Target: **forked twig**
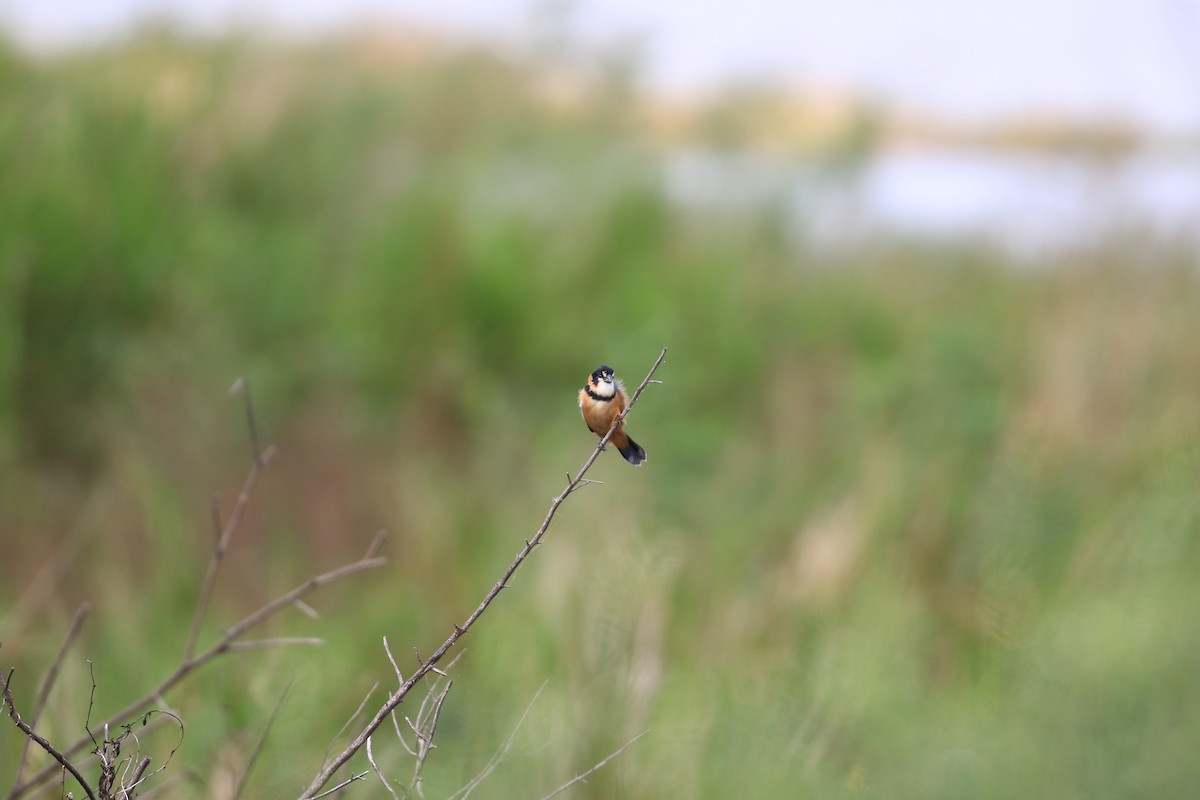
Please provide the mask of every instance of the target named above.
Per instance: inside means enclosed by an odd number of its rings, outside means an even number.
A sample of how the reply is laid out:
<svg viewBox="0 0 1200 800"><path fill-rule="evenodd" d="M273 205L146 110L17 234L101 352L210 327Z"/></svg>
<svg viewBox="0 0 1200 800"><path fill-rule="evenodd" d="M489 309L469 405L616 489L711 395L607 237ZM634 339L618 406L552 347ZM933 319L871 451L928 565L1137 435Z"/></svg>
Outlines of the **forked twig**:
<svg viewBox="0 0 1200 800"><path fill-rule="evenodd" d="M425 797L422 785L422 770L431 751L437 747L432 743L440 720L442 708L454 682L447 677L446 685L439 691L439 681L435 680L430 684L425 698L422 702L416 716L416 723L406 717L405 719L417 738L413 775L409 783L420 799ZM461 650L447 667L453 668L455 662L463 655ZM401 737L401 742L409 752L413 752ZM439 670L440 675L446 675ZM396 714L393 712L393 722Z"/></svg>
<svg viewBox="0 0 1200 800"><path fill-rule="evenodd" d="M313 576L289 592L262 606L222 633L212 645L197 655L195 651L199 630L204 618L218 570L225 553L243 517L257 483L274 449L259 450L253 409L245 382L240 379L230 391L245 390L247 422L255 459L234 509L219 538L205 580L193 619L183 657L177 667L153 689L98 724L104 727L114 727L145 710L192 672L218 656L228 652L267 647L316 643L311 639L269 639L245 642L239 641L240 637L282 609L299 604L302 609L308 608L302 601L303 597L324 586L359 572L381 566L386 561L378 555L384 536L382 532L376 535L363 558L325 573ZM14 785L5 800L16 800L51 779L57 770L56 765L49 765L25 782ZM91 742L98 747L90 733L60 751L64 759L73 756Z"/></svg>
<svg viewBox="0 0 1200 800"><path fill-rule="evenodd" d="M354 782L365 779L368 773L364 771L354 775L331 788L319 794L314 796L312 800L317 800L335 794L343 788Z"/></svg>
<svg viewBox="0 0 1200 800"><path fill-rule="evenodd" d="M486 594L480 604L461 625L455 624L449 636L427 660L422 660L416 670L383 705L363 730L330 762L325 764L302 795L299 800L313 800L339 769L358 751L418 682L422 680L482 615L501 591L508 586L508 582L530 553L540 544L558 509L567 498L585 484L584 477L617 429L629 413L665 358L668 350L664 347L645 378L630 398L627 406L614 420L609 430L601 439L574 479L569 480L562 492L554 498L542 523L531 539L527 540L500 578Z"/></svg>
<svg viewBox="0 0 1200 800"><path fill-rule="evenodd" d="M13 672L11 669L6 677L0 670L0 697L2 701L0 708L7 705L11 719L27 738L35 742L54 758L62 767L69 771L91 800L96 800L93 790L80 772L71 762L65 754L57 749L48 741L33 731L29 724L22 720L16 709L10 687Z"/></svg>
<svg viewBox="0 0 1200 800"><path fill-rule="evenodd" d="M31 728L37 725L54 684L62 661L81 629L90 611L90 603L84 602L77 610L69 629L60 648L47 672L40 689L28 722ZM20 784L23 776L32 739L26 737L12 785L13 789Z"/></svg>
<svg viewBox="0 0 1200 800"><path fill-rule="evenodd" d="M207 610L217 575L226 552L248 506L258 482L274 452L274 446L268 447L265 452L259 450L256 424L249 384L245 378L238 378L230 388L230 395L241 390L245 403L248 434L251 442L253 465L245 481L229 519L222 528L219 523L219 510L215 497L213 505L214 524L220 532L207 572L191 625L184 655L184 662L192 660L200 628Z"/></svg>

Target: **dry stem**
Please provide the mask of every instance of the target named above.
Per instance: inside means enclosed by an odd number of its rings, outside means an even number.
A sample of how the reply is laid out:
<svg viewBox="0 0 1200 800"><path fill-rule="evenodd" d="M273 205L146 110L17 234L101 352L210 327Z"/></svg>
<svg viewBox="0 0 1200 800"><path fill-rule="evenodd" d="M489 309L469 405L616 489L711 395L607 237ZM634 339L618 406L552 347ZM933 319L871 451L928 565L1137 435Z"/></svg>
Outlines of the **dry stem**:
<svg viewBox="0 0 1200 800"><path fill-rule="evenodd" d="M312 611L301 599L319 588L359 572L380 566L386 561L377 555L383 540L382 532L376 536L361 559L320 575L313 576L289 592L259 608L228 629L207 649L195 655L198 634L207 610L216 576L226 551L239 527L257 484L273 452L272 446L260 452L253 408L247 383L239 378L230 392L243 391L246 401L247 426L254 455L254 462L228 522L222 529L199 598L182 659L176 668L154 688L100 723L104 727L115 726L145 710L157 702L161 705L163 695L195 670L223 653L268 647L318 643L312 639L268 639L244 642L238 641L241 636L285 607L294 606ZM51 779L58 768L51 764L24 783L16 783L5 800L16 800ZM60 763L79 752L93 740L90 733L62 750ZM45 749L49 744L35 739Z"/></svg>
<svg viewBox="0 0 1200 800"><path fill-rule="evenodd" d="M9 715L18 728L31 740L35 742L54 758L65 769L70 772L91 800L96 800L93 790L76 767L71 763L66 755L58 750L48 741L33 731L29 724L23 721L16 709L10 687L12 673L11 669L7 677L0 671L0 696L3 700L0 704L0 710L7 704L9 711Z"/></svg>
<svg viewBox="0 0 1200 800"><path fill-rule="evenodd" d="M28 723L32 729L37 725L56 679L62 660L78 635L86 618L90 611L90 603L84 602L77 610L69 629L59 650L45 676ZM27 761L30 746L33 740L27 737L24 744L13 782L14 788L21 783Z"/></svg>
<svg viewBox="0 0 1200 800"><path fill-rule="evenodd" d="M628 741L618 749L584 772L578 775L549 794L545 796L542 800L550 800L575 784L584 780L589 776L604 766L648 732L644 731Z"/></svg>
<svg viewBox="0 0 1200 800"><path fill-rule="evenodd" d="M417 669L383 705L367 725L333 761L325 764L299 800L314 800L321 795L317 794L349 759L364 746L367 740L420 680L433 669L442 658L474 624L504 588L508 587L508 582L530 553L540 544L558 509L570 495L589 482L584 477L626 416L627 416L665 358L668 349L664 347L645 378L631 397L627 406L615 419L607 433L602 437L589 457L573 479L568 475L568 483L564 490L554 498L542 523L532 538L528 540L494 586L488 591L479 605L461 625L456 624L448 637L427 660L421 660Z"/></svg>

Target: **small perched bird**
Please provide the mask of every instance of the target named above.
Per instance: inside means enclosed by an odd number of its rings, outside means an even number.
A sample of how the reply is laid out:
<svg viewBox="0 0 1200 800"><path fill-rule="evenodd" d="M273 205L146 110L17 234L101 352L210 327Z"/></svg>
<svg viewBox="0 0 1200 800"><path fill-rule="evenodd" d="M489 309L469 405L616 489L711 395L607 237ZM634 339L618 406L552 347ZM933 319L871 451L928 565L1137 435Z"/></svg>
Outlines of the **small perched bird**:
<svg viewBox="0 0 1200 800"><path fill-rule="evenodd" d="M615 378L613 368L602 364L588 376L587 382L579 394L579 404L583 418L589 429L599 437L603 437L612 425L614 420L628 406L628 397L621 382ZM621 423L610 440L628 462L635 466L641 465L647 458L645 450L630 438Z"/></svg>

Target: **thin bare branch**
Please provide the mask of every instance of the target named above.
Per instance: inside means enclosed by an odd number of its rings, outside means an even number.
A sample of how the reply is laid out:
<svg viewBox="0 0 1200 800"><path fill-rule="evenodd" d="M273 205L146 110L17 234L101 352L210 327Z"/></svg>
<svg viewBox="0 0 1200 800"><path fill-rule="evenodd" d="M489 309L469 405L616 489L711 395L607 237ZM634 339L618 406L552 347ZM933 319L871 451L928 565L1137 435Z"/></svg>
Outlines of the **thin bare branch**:
<svg viewBox="0 0 1200 800"><path fill-rule="evenodd" d="M377 680L364 697L360 704L335 735L328 745L323 756L323 762L328 760L329 751L333 748L334 744L341 736L359 716L362 712L377 688L379 684Z"/></svg>
<svg viewBox="0 0 1200 800"><path fill-rule="evenodd" d="M403 685L405 680L399 667L391 651L387 636L383 637L384 648L388 658L393 668L399 684Z"/></svg>
<svg viewBox="0 0 1200 800"><path fill-rule="evenodd" d="M376 534L369 546L366 553L365 558L371 559L377 557L387 537L387 530L379 530Z"/></svg>
<svg viewBox="0 0 1200 800"><path fill-rule="evenodd" d="M418 737L418 751L413 776L410 783L419 796L425 798L421 785L422 777L421 773L428 755L436 746L433 742L443 705L453 684L453 680L448 680L444 688L437 697L428 716L425 718L425 702L423 702L421 710L418 714L418 723L413 728ZM426 731L420 730L423 724Z"/></svg>
<svg viewBox="0 0 1200 800"><path fill-rule="evenodd" d="M427 708L430 702L438 693L440 686L440 680L433 680L422 702L417 714L418 725L426 718ZM452 669L463 656L466 652L465 648L457 653L447 666L447 670ZM440 669L434 668L433 671L440 676L448 678L447 672Z"/></svg>
<svg viewBox="0 0 1200 800"><path fill-rule="evenodd" d="M233 796L233 800L240 798L250 774L264 746L279 712L283 705L295 681L294 676L284 688L267 721L263 731L258 740L237 783Z"/></svg>
<svg viewBox="0 0 1200 800"><path fill-rule="evenodd" d="M575 784L583 781L589 776L604 766L619 755L627 748L639 739L648 733L648 731L644 731L634 737L608 756L584 772L578 775L549 794L545 796L542 800L549 800L563 792Z"/></svg>
<svg viewBox="0 0 1200 800"><path fill-rule="evenodd" d="M548 682L543 682L528 704L507 738L489 761L482 771L465 786L450 796L447 800L467 800L472 792L505 760L520 729Z"/></svg>
<svg viewBox="0 0 1200 800"><path fill-rule="evenodd" d="M282 608L292 605L294 601L322 587L362 571L379 567L385 563L385 559L371 554L378 551L378 536L368 550L368 556L325 573L311 577L289 592L259 608L225 631L214 644L190 660L183 662L157 686L138 699L108 717L104 724L114 725L137 715L195 670L220 655L231 651L231 645L241 636L270 617ZM9 793L11 798L17 798L43 783L53 775L55 770L51 765ZM90 741L90 736L84 736L62 751L69 756L75 754Z"/></svg>
<svg viewBox="0 0 1200 800"><path fill-rule="evenodd" d="M331 788L313 797L312 800L318 800L333 794L352 783L364 779L368 773L364 771L354 775Z"/></svg>
<svg viewBox="0 0 1200 800"><path fill-rule="evenodd" d="M404 748L410 755L416 757L417 751L414 747L410 746L402 733L395 710L390 714L397 737ZM389 691L389 700L393 697Z"/></svg>
<svg viewBox="0 0 1200 800"><path fill-rule="evenodd" d="M261 476L274 453L274 448L269 446L265 452L259 452L253 422L253 413L250 404L248 384L240 377L233 387L244 386L247 405L248 422L254 453L254 463L245 481L229 519L222 528L211 558L191 624L183 660L190 661L194 654L199 632L209 604L217 576L225 554L240 525ZM214 500L214 523L219 519Z"/></svg>
<svg viewBox="0 0 1200 800"><path fill-rule="evenodd" d="M320 618L320 614L311 606L301 600L295 600L293 606L311 619L316 620Z"/></svg>
<svg viewBox="0 0 1200 800"><path fill-rule="evenodd" d="M121 725L123 731L114 739L108 739L109 726L105 724L105 736L104 747L96 755L101 758L102 765L106 765L106 760L112 746L116 746L113 755L119 752L121 743L128 737L133 739L136 744L136 754L125 759L122 779L119 783L121 799L132 798L137 787L166 769L182 745L185 737L185 726L180 716L174 711L164 708L157 708L149 711L141 717L141 726L147 730L155 728L157 722L169 720L174 722L178 728L179 738L163 762L154 771L144 774L151 760L148 756L139 764L131 781L125 781L124 777L141 751L141 740L135 731L132 722Z"/></svg>
<svg viewBox="0 0 1200 800"><path fill-rule="evenodd" d="M372 747L372 738L368 737L366 744L366 749L368 760L383 785L394 800L400 800L381 770L375 760Z"/></svg>
<svg viewBox="0 0 1200 800"><path fill-rule="evenodd" d="M66 755L57 749L48 741L33 731L29 724L23 721L16 709L10 687L13 672L11 669L6 677L0 670L0 697L2 701L0 705L0 711L7 704L9 711L9 715L13 722L28 738L32 740L48 753L64 768L69 771L91 800L97 800L93 790L80 772L68 759Z"/></svg>
<svg viewBox="0 0 1200 800"><path fill-rule="evenodd" d="M134 796L134 789L141 780L145 772L152 760L150 756L145 756L139 763L127 787L122 790L122 800L132 800Z"/></svg>
<svg viewBox="0 0 1200 800"><path fill-rule="evenodd" d="M80 631L90 611L90 603L84 602L77 610L62 644L43 680L29 722L31 728L36 727L38 723L56 679L61 663ZM12 786L14 788L20 784L23 777L32 740L27 737L23 746Z"/></svg>
<svg viewBox="0 0 1200 800"><path fill-rule="evenodd" d="M264 453L260 447L254 407L252 399L249 381L243 377L238 377L230 388L229 393L232 396L240 391L243 395L248 435L250 440L252 455L256 465L263 466Z"/></svg>
<svg viewBox="0 0 1200 800"><path fill-rule="evenodd" d="M416 684L421 681L471 627L489 607L532 551L539 545L560 506L570 495L581 487L585 476L619 426L628 415L665 358L668 350L664 347L645 378L630 398L627 406L614 420L610 428L600 440L573 480L569 481L563 491L553 499L544 519L532 538L527 540L500 578L485 595L479 605L461 625L455 624L449 636L427 660L422 660L418 668L382 706L367 725L332 762L325 764L299 800L315 800L316 794L353 755L364 746L366 741L404 699Z"/></svg>

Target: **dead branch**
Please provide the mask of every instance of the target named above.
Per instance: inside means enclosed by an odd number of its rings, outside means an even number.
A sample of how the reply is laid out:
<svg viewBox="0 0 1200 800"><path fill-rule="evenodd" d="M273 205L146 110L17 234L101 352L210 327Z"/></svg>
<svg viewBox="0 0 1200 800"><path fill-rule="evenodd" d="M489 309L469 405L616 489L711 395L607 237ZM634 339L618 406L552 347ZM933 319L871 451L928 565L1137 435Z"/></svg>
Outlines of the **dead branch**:
<svg viewBox="0 0 1200 800"><path fill-rule="evenodd" d="M416 722L405 716L406 721L416 737L416 752L406 744L397 726L397 734L406 750L415 756L415 761L413 775L410 781L410 790L415 792L423 800L425 796L422 787L422 770L430 752L437 747L433 742L440 718L443 705L453 684L445 672L437 670L439 675L446 678L445 688L440 688L440 680L435 680L430 684L416 716ZM452 668L465 651L460 651L449 664L447 669ZM392 716L395 723L395 711Z"/></svg>
<svg viewBox="0 0 1200 800"><path fill-rule="evenodd" d="M372 738L368 737L366 745L366 749L368 760L382 784L394 800L401 800L393 789L375 760L373 753Z"/></svg>
<svg viewBox="0 0 1200 800"><path fill-rule="evenodd" d="M158 696L163 695L195 670L222 654L235 650L232 646L241 635L263 622L282 608L290 606L295 600L331 583L354 574L383 565L384 559L376 555L381 541L377 536L363 558L323 574L311 577L291 591L261 607L230 628L210 647L190 660L185 660L155 688L107 718L104 724L113 725L135 716L152 705ZM12 799L20 797L52 776L54 771L53 766L39 773L9 794ZM90 737L86 735L63 750L68 755L74 755L89 743Z"/></svg>
<svg viewBox="0 0 1200 800"><path fill-rule="evenodd" d="M379 685L378 681L373 684L357 708L338 731L328 745L322 759L324 764L328 759L329 751L333 748L334 744L361 714L372 696Z"/></svg>
<svg viewBox="0 0 1200 800"><path fill-rule="evenodd" d="M365 779L368 772L364 771L354 775L331 788L315 796L312 800L317 800L334 794L338 792L343 788L354 782Z"/></svg>
<svg viewBox="0 0 1200 800"><path fill-rule="evenodd" d="M2 700L0 711L6 705L9 711L9 716L26 737L35 742L54 758L62 767L69 771L91 800L97 800L93 790L80 772L63 753L58 750L48 741L36 733L29 724L23 721L15 706L10 687L13 672L11 669L6 677L0 670L0 696Z"/></svg>
<svg viewBox="0 0 1200 800"><path fill-rule="evenodd" d="M313 576L292 590L262 606L222 633L209 648L195 655L198 634L207 610L216 576L226 551L238 529L256 486L273 452L272 446L260 452L253 409L247 383L239 378L230 392L244 391L248 431L254 451L254 462L228 522L222 529L199 597L182 659L175 669L154 688L99 723L106 730L151 708L156 702L163 706L162 697L173 687L197 669L224 653L242 650L315 643L320 640L306 639L272 639L240 641L240 637L286 607L295 606L312 611L301 599L317 589L357 573L383 565L386 560L378 555L384 536L382 532L376 535L362 558L325 573ZM58 769L51 764L24 783L15 784L5 800L16 800L50 780ZM74 756L90 743L100 748L90 732L61 751L64 759Z"/></svg>
<svg viewBox="0 0 1200 800"><path fill-rule="evenodd" d="M598 443L574 479L570 479L561 493L553 498L545 518L532 538L527 540L500 578L486 594L480 604L461 625L455 624L449 636L427 660L423 660L395 694L391 695L367 725L332 762L325 764L301 796L299 800L314 800L322 795L317 794L346 762L365 745L366 741L388 717L409 693L475 623L507 585L509 580L529 555L540 543L560 506L570 495L586 484L584 477L617 429L629 413L665 358L668 349L664 347L645 378L630 398L627 407L615 418L611 427Z"/></svg>
<svg viewBox="0 0 1200 800"><path fill-rule="evenodd" d="M207 611L215 581L225 554L238 528L259 480L274 452L274 447L270 446L264 451L259 450L256 421L248 381L239 377L230 388L231 395L241 390L244 398L248 433L252 449L253 465L245 481L229 519L222 528L219 523L220 517L217 501L214 497L213 510L214 525L220 532L207 572L191 625L183 660L187 662L192 659L200 628Z"/></svg>
<svg viewBox="0 0 1200 800"><path fill-rule="evenodd" d="M78 635L90 610L90 603L84 602L77 610L69 629L60 648L47 672L40 689L29 722L31 728L35 727L38 723L56 679L62 660ZM32 739L26 737L13 782L13 788L20 784L23 776Z"/></svg>
<svg viewBox="0 0 1200 800"><path fill-rule="evenodd" d="M139 763L133 774L132 778L128 785L123 788L120 800L133 800L134 794L134 790L138 785L152 760L150 756L145 756Z"/></svg>

